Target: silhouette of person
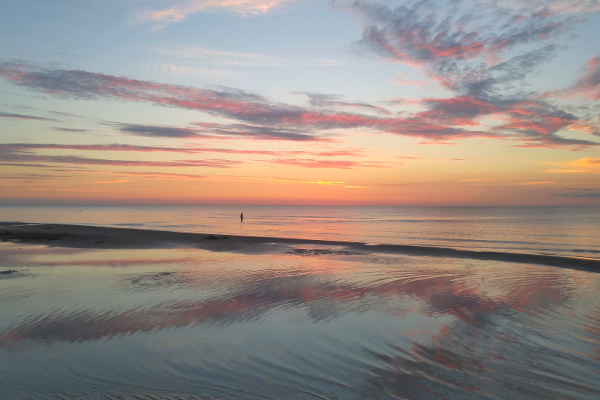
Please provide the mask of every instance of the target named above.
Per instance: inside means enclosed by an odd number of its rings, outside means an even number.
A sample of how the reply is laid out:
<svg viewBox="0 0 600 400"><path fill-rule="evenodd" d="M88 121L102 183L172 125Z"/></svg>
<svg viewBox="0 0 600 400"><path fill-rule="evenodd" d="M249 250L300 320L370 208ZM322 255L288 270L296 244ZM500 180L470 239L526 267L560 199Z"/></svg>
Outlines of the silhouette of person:
<svg viewBox="0 0 600 400"><path fill-rule="evenodd" d="M243 215L243 211L240 215L240 220L243 221L244 216Z"/></svg>

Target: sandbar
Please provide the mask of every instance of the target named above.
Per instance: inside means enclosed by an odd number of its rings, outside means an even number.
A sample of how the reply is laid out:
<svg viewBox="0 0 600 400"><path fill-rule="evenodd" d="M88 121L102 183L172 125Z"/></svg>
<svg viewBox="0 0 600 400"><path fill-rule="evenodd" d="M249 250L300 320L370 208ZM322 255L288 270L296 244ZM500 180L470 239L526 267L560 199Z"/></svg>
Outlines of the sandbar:
<svg viewBox="0 0 600 400"><path fill-rule="evenodd" d="M267 253L286 253L306 256L327 254L350 255L375 253L485 260L532 264L579 269L600 272L600 260L596 259L532 253L519 253L469 250L429 246L382 244L371 244L360 242L317 240L250 236L220 235L208 233L192 233L156 230L69 224L52 224L9 222L0 222L0 241L28 244L40 244L56 247L87 248L94 249L138 249L195 248L213 251L223 251L252 254Z"/></svg>

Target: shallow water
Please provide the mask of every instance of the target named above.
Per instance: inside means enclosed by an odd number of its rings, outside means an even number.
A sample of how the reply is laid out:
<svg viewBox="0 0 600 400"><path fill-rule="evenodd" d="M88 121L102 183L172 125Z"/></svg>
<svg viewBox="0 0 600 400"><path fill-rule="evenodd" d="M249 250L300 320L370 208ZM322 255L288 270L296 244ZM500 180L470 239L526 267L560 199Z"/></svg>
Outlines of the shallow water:
<svg viewBox="0 0 600 400"><path fill-rule="evenodd" d="M243 208L230 206L167 206L163 207L99 206L26 207L0 206L0 221L11 221L85 224L232 235L262 236L409 245L435 246L462 249L559 255L600 259L600 207L349 207L247 206ZM244 211L244 222L240 223L239 214Z"/></svg>
<svg viewBox="0 0 600 400"><path fill-rule="evenodd" d="M326 251L294 251L257 255L197 250L85 250L2 243L0 247L0 271L15 269L15 274L0 274L0 399L119 399L188 398L247 399L494 399L517 398L598 399L600 395L600 274L560 268L489 261L366 254L330 254Z"/></svg>

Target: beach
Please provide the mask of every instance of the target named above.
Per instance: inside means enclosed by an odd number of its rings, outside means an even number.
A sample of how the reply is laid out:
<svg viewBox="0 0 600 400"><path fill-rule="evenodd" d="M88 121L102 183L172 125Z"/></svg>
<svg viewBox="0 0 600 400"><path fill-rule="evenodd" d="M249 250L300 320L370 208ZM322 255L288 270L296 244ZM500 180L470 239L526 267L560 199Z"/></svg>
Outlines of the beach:
<svg viewBox="0 0 600 400"><path fill-rule="evenodd" d="M0 400L600 400L600 55L597 44L600 22L600 0L491 1L375 0L220 0L40 1L4 1L1 16L0 94Z"/></svg>
<svg viewBox="0 0 600 400"><path fill-rule="evenodd" d="M599 261L592 258L363 242L182 232L70 224L1 222L0 227L0 363L0 398L5 399L344 399L535 398L594 399L600 395L600 340Z"/></svg>

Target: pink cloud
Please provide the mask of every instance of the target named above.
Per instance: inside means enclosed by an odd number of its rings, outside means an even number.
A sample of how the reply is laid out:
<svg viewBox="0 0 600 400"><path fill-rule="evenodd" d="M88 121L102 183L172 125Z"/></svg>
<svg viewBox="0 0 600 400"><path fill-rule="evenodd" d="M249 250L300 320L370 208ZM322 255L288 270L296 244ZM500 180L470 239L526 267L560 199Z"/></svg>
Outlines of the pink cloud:
<svg viewBox="0 0 600 400"><path fill-rule="evenodd" d="M156 10L143 9L136 12L135 19L144 22L152 22L157 24L155 28L161 28L173 23L184 21L191 15L221 9L227 10L244 15L249 15L267 13L273 8L295 0L254 0L250 1L246 0L180 0L176 1L171 1L172 6L164 9Z"/></svg>
<svg viewBox="0 0 600 400"><path fill-rule="evenodd" d="M538 97L543 98L572 98L576 96L586 97L595 100L600 100L600 56L595 56L588 60L583 67L581 75L573 85L565 89L555 90L543 93Z"/></svg>
<svg viewBox="0 0 600 400"><path fill-rule="evenodd" d="M29 67L12 63L0 63L0 74L20 85L58 96L85 99L105 98L183 108L205 112L217 116L242 121L238 123L223 124L199 122L188 128L133 124L112 124L125 134L153 137L180 138L237 138L271 140L334 142L333 138L313 133L322 130L366 128L386 133L422 138L433 144L445 143L449 140L470 138L511 139L523 142L525 146L539 146L580 148L597 144L586 140L565 139L556 135L558 130L586 123L573 115L538 100L528 99L510 99L499 100L472 93L441 99L425 99L420 102L427 110L400 117L384 117L346 112L329 112L308 109L282 103L274 104L255 94L234 89L212 90L142 81L81 71L43 70L24 72ZM504 124L493 128L468 129L480 125L478 117L503 114ZM326 94L316 102L336 103Z"/></svg>
<svg viewBox="0 0 600 400"><path fill-rule="evenodd" d="M584 72L582 76L575 85L578 94L589 97L594 100L600 100L600 56L595 56L587 61Z"/></svg>
<svg viewBox="0 0 600 400"><path fill-rule="evenodd" d="M408 75L403 73L399 75L399 77L395 79L395 83L399 85L408 86L429 86L432 84L428 81L418 80L414 80L408 79Z"/></svg>

